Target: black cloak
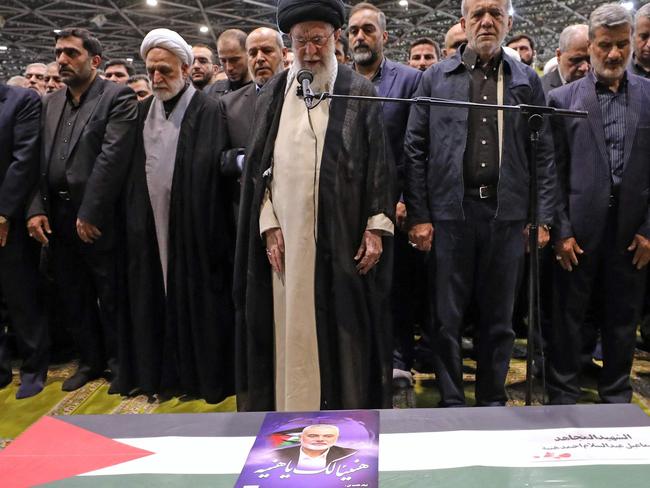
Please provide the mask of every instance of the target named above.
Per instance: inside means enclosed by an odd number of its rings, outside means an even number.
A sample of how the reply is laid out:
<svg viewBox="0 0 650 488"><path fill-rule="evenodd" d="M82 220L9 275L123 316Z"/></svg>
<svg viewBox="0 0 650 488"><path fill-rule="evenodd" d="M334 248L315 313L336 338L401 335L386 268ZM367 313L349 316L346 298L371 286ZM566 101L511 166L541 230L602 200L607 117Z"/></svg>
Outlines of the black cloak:
<svg viewBox="0 0 650 488"><path fill-rule="evenodd" d="M320 171L315 280L316 321L321 379L321 409L390 408L392 386L390 311L389 295L392 269L392 237L383 237L383 252L381 262L365 276L359 276L353 259L360 245L369 217L382 213L394 220L393 190L394 170L387 158L381 104L348 100L332 100ZM256 106L256 124L247 155L240 208L235 265L234 293L236 312L236 378L238 409L242 411L274 410L274 325L271 269L259 231L259 214L267 182L263 173L270 167L282 109L287 78L286 71L268 82L261 91ZM334 93L377 96L372 83L340 64Z"/></svg>
<svg viewBox="0 0 650 488"><path fill-rule="evenodd" d="M234 240L234 225L230 209L230 197L223 188L219 162L225 131L218 102L197 90L190 103L181 125L172 184L169 225L169 260L167 297L165 295L154 221L146 179L143 128L153 97L140 104L138 137L134 163L125 187L124 212L126 273L123 277L123 306L128 320L120 326L119 351L120 369L118 391L126 395L135 390L147 394L162 393L191 395L215 403L234 393L233 353L234 339L234 310L232 300L232 271Z"/></svg>

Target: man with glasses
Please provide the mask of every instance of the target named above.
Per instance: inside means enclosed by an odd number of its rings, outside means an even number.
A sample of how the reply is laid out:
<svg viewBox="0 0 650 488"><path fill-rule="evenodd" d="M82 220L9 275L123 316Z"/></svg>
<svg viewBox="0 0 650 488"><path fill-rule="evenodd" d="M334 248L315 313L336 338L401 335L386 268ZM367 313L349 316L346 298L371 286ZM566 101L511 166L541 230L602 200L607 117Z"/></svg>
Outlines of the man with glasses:
<svg viewBox="0 0 650 488"><path fill-rule="evenodd" d="M305 68L313 73L312 88L316 93L327 92L344 95L375 96L376 92L371 82L335 60L335 45L344 22L344 6L341 0L279 0L277 17L280 30L289 34L295 57L293 67L268 81L259 96L256 108L257 122L247 154L239 222L234 293L237 311L237 398L239 410L298 410L382 408L391 407L390 329L389 292L392 267L392 246L394 199L392 168L385 155L386 145L380 104L351 100L314 100L310 110L299 91L298 73Z"/></svg>
<svg viewBox="0 0 650 488"><path fill-rule="evenodd" d="M46 84L45 79L47 72L47 66L42 63L32 63L27 66L24 75L27 80L28 84L27 88L34 90L41 96L45 95L46 91Z"/></svg>
<svg viewBox="0 0 650 488"><path fill-rule="evenodd" d="M588 72L590 67L589 56L587 50L589 41L588 36L588 26L584 24L577 24L566 27L560 35L559 41L559 45L556 51L558 66L557 70L552 71L542 77L542 84L546 96L553 89L572 82L584 77Z"/></svg>
<svg viewBox="0 0 650 488"><path fill-rule="evenodd" d="M51 93L65 86L60 76L58 63L55 61L47 64L47 72L45 77L46 89L46 93Z"/></svg>

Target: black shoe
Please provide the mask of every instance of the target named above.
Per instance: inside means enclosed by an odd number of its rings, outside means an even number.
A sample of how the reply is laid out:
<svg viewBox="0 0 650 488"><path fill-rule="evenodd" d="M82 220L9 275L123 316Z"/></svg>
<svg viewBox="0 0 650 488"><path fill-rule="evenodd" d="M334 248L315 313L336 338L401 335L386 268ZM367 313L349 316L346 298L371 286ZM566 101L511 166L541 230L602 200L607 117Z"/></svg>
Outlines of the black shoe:
<svg viewBox="0 0 650 488"><path fill-rule="evenodd" d="M21 384L16 394L16 399L22 399L34 396L42 391L44 387L44 381L46 374L40 373L26 373L21 375Z"/></svg>
<svg viewBox="0 0 650 488"><path fill-rule="evenodd" d="M103 372L94 372L90 370L81 368L72 376L64 381L62 387L62 391L70 392L78 389L82 387L91 381L102 377Z"/></svg>

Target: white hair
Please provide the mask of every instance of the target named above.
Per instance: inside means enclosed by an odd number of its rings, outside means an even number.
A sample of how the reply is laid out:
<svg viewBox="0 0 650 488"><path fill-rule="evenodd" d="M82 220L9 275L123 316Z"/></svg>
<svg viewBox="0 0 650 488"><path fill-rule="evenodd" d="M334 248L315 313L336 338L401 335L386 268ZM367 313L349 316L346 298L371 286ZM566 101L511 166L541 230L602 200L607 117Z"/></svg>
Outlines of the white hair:
<svg viewBox="0 0 650 488"><path fill-rule="evenodd" d="M583 35L588 37L589 26L585 24L575 24L566 27L561 33L559 39L559 49L561 52L565 52L569 50L572 43L578 36Z"/></svg>
<svg viewBox="0 0 650 488"><path fill-rule="evenodd" d="M461 5L461 13L464 18L467 14L467 9L466 0L462 0ZM506 9L509 16L512 11L513 11L512 1L510 0L506 0Z"/></svg>

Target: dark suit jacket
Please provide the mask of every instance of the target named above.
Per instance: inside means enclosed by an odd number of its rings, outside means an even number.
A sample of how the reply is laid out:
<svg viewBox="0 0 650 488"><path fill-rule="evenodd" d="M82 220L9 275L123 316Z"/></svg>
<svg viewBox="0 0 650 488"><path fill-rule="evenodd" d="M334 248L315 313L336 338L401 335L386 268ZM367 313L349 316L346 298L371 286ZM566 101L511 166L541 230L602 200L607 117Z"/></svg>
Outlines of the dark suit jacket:
<svg viewBox="0 0 650 488"><path fill-rule="evenodd" d="M256 98L256 87L254 83L251 83L236 91L228 93L219 99L223 115L225 119L228 134L229 148L245 148L248 146L251 129L253 128L253 122Z"/></svg>
<svg viewBox="0 0 650 488"><path fill-rule="evenodd" d="M384 124L388 141L396 165L398 181L397 190L401 193L403 188L404 178L403 152L404 140L411 105L400 103L383 103ZM379 97L408 98L413 97L418 87L422 74L419 70L386 59L385 65L382 71L381 80L377 90Z"/></svg>
<svg viewBox="0 0 650 488"><path fill-rule="evenodd" d="M405 195L410 225L443 220L463 220L464 184L463 180L464 156L467 138L468 109L418 106L412 106L405 142L406 169L407 179ZM498 206L496 219L512 221L529 219L529 136L526 118L515 112L504 112L503 153L497 192ZM424 73L416 96L434 97L468 101L470 92L470 75L461 60L461 49L454 56L432 66ZM528 104L545 106L545 98L539 77L531 68L509 56L503 56L505 84L504 103L508 105ZM554 215L557 178L553 158L552 136L546 120L540 138L536 164L539 190L538 215L540 223L550 224Z"/></svg>
<svg viewBox="0 0 650 488"><path fill-rule="evenodd" d="M70 143L71 148L66 170L67 183L73 204L78 207L78 217L102 229L111 216L131 162L137 127L137 100L131 88L97 78L90 87L76 120ZM61 89L44 98L42 117L42 139L40 184L32 199L27 217L40 214L48 214L49 202L48 174L53 143L66 100L67 89Z"/></svg>
<svg viewBox="0 0 650 488"><path fill-rule="evenodd" d="M296 467L299 460L301 445L287 448L274 450L273 459L287 463L291 461L294 468ZM326 466L333 462L341 460L354 454L358 451L357 450L334 445L329 450L326 457Z"/></svg>
<svg viewBox="0 0 650 488"><path fill-rule="evenodd" d="M552 71L545 75L541 78L544 94L548 97L549 92L553 89L563 86L562 80L561 80L559 72L559 68Z"/></svg>
<svg viewBox="0 0 650 488"><path fill-rule="evenodd" d="M31 90L0 85L0 215L24 221L26 203L38 179L38 166L41 105L41 101L37 93Z"/></svg>
<svg viewBox="0 0 650 488"><path fill-rule="evenodd" d="M573 236L584 250L591 250L598 244L605 227L611 190L609 157L606 146L601 112L592 75L581 79L554 90L549 94L549 105L572 110L585 110L590 113L587 119L557 117L552 120L556 151L556 159L559 178L559 199L553 236L554 240ZM624 167L619 196L617 240L617 247L622 251L630 245L636 233L650 239L650 110L650 81L628 73L628 100L624 156Z"/></svg>

